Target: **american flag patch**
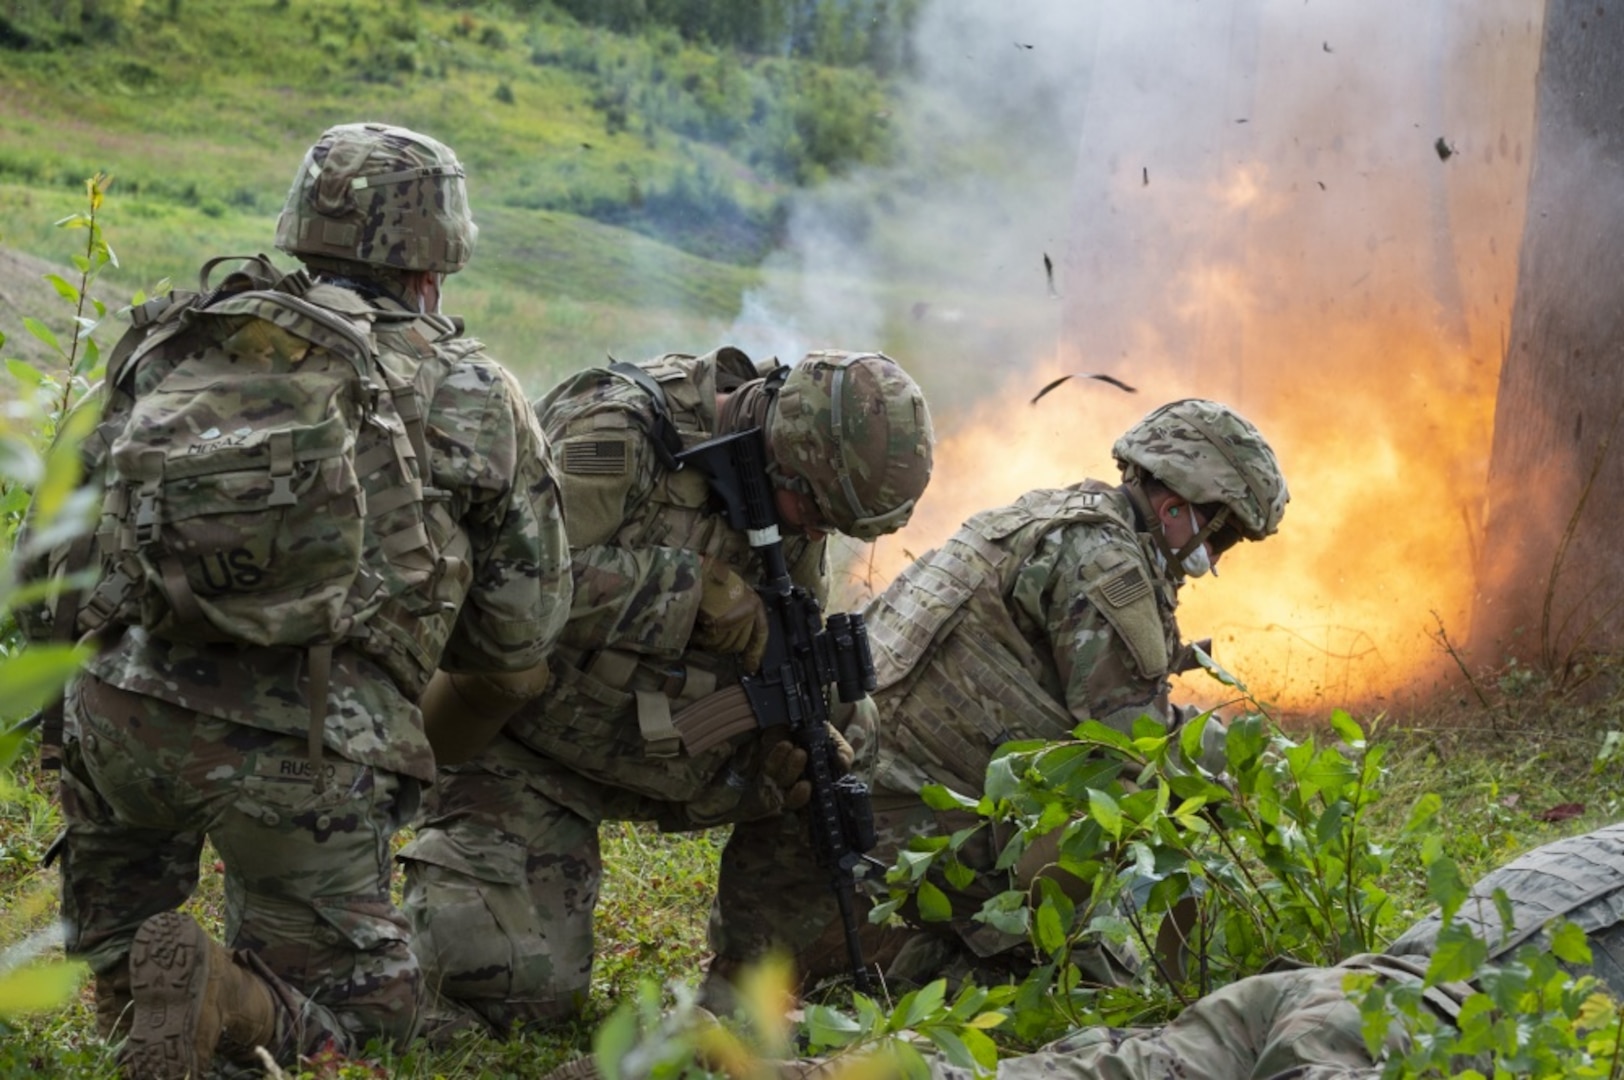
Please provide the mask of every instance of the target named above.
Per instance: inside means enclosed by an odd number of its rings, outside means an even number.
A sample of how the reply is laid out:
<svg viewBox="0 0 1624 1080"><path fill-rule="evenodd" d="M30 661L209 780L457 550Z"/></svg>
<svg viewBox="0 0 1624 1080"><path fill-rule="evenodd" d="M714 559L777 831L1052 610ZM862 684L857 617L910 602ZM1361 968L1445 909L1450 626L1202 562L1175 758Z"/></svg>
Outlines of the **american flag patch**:
<svg viewBox="0 0 1624 1080"><path fill-rule="evenodd" d="M620 475L625 473L627 468L627 454L624 440L580 440L568 442L563 449L563 468L566 473L578 475Z"/></svg>
<svg viewBox="0 0 1624 1080"><path fill-rule="evenodd" d="M1151 590L1150 583L1138 567L1131 564L1100 585L1100 593L1106 601L1114 607L1120 608L1144 598Z"/></svg>

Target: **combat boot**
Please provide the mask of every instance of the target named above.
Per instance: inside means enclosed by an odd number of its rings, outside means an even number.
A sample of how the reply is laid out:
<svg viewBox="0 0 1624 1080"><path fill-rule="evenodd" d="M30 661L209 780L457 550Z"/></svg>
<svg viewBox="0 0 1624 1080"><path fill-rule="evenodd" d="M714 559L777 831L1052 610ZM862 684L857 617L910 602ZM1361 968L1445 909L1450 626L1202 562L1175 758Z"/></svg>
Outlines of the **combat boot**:
<svg viewBox="0 0 1624 1080"><path fill-rule="evenodd" d="M123 1038L129 1033L132 1015L132 994L128 962L126 957L123 962L111 972L96 975L94 984L96 1025L97 1034L105 1042L112 1042Z"/></svg>
<svg viewBox="0 0 1624 1080"><path fill-rule="evenodd" d="M130 974L134 1008L130 1034L118 1056L126 1080L203 1080L219 1049L245 1054L257 1045L271 1045L275 1032L275 1008L270 990L261 979L234 961L231 952L211 939L191 917L176 911L149 917L137 931L130 956Z"/></svg>

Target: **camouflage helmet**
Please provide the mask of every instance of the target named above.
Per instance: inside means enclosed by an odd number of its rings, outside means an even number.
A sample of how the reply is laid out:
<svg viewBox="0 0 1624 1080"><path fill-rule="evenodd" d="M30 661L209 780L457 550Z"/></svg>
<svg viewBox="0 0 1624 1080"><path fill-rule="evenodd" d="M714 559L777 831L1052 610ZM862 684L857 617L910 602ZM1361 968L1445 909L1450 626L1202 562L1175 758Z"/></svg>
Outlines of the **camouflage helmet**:
<svg viewBox="0 0 1624 1080"><path fill-rule="evenodd" d="M1248 540L1259 540L1276 532L1290 496L1275 453L1254 425L1224 404L1203 399L1184 399L1164 405L1151 412L1116 440L1112 453L1125 476L1148 475L1193 504L1217 504L1228 508L1227 520Z"/></svg>
<svg viewBox="0 0 1624 1080"><path fill-rule="evenodd" d="M403 270L454 273L467 264L478 232L470 213L462 167L451 150L438 141L405 128L370 123L341 125L328 129L308 151L295 178L277 224L276 247L290 254L344 260Z"/></svg>
<svg viewBox="0 0 1624 1080"><path fill-rule="evenodd" d="M816 350L791 368L778 391L767 422L767 436L775 466L791 484L812 496L824 520L837 531L869 541L905 526L929 479L932 467L934 435L926 403L918 385L894 360L882 354Z"/></svg>

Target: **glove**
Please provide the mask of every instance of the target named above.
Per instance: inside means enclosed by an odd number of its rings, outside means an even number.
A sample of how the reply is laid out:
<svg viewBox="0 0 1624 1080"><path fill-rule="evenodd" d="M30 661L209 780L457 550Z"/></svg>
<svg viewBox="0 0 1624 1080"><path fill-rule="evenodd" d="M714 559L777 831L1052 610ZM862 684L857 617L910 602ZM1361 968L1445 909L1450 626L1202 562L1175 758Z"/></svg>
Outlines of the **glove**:
<svg viewBox="0 0 1624 1080"><path fill-rule="evenodd" d="M780 811L793 811L805 806L811 798L811 782L803 776L806 769L808 757L807 752L792 741L786 735L768 748L763 763L763 775L780 794ZM837 775L849 772L855 759L853 748L838 730L826 724L827 737L834 754Z"/></svg>
<svg viewBox="0 0 1624 1080"><path fill-rule="evenodd" d="M720 824L753 821L799 810L810 802L812 782L804 776L808 759L807 752L796 744L783 728L776 728L742 746L724 771L723 779L683 806L686 827L709 828ZM828 735L841 771L848 771L853 758L852 748L835 728L828 726Z"/></svg>
<svg viewBox="0 0 1624 1080"><path fill-rule="evenodd" d="M769 747L763 761L762 773L772 790L766 793L768 804L776 802L780 812L798 810L809 802L811 794L811 782L803 777L808 759L807 752L784 735Z"/></svg>
<svg viewBox="0 0 1624 1080"><path fill-rule="evenodd" d="M768 620L764 603L754 590L734 571L719 560L707 556L702 558L700 579L702 588L699 611L690 640L690 646L705 651L740 655L745 669L752 672L759 669L768 643Z"/></svg>

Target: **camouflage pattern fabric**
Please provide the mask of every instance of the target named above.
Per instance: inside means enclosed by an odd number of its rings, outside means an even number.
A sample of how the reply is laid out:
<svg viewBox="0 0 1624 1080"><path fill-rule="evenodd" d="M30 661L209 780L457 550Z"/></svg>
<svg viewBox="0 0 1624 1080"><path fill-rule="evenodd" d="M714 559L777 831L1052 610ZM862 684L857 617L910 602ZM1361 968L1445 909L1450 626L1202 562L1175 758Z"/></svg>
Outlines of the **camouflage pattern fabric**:
<svg viewBox="0 0 1624 1080"><path fill-rule="evenodd" d="M933 462L934 433L923 393L901 367L884 355L820 350L809 354L792 368L774 402L767 425L768 442L777 467L806 484L825 521L844 534L868 541L903 527L927 485Z"/></svg>
<svg viewBox="0 0 1624 1080"><path fill-rule="evenodd" d="M1544 928L1554 919L1565 918L1586 932L1592 951L1592 963L1587 970L1607 984L1615 996L1624 997L1624 823L1615 823L1585 834L1543 845L1494 870L1475 883L1456 916L1456 923L1466 926L1490 945L1489 959L1507 958L1523 945L1546 943ZM1388 955L1413 957L1430 955L1442 924L1437 911L1421 919L1388 947ZM1495 891L1503 889L1512 906L1514 925L1506 927L1492 898Z"/></svg>
<svg viewBox="0 0 1624 1080"><path fill-rule="evenodd" d="M314 791L305 740L198 714L156 699L119 690L92 677L81 677L70 687L67 714L71 737L62 776L62 803L69 825L62 857L65 948L99 975L115 973L124 964L135 932L147 917L179 907L195 890L205 836L213 844L225 868L227 945L252 952L276 981L278 1056L312 1052L330 1039L344 1052L355 1052L372 1037L403 1043L413 1034L421 991L419 972L408 945L408 926L390 901L389 839L418 804L418 782L378 768L334 758L321 762L330 783L324 793Z"/></svg>
<svg viewBox="0 0 1624 1080"><path fill-rule="evenodd" d="M401 559L382 558L385 539L373 530L392 525L388 517L368 519L368 568L380 581L381 606L335 654L324 731L327 748L344 758L432 782L432 756L413 705L436 664L455 671L520 671L543 660L567 617L571 584L557 485L544 439L514 377L485 355L477 342L446 337L431 342L406 320L386 322L379 334L380 355L415 381L426 404L431 486L449 494L426 503L427 523L443 559L416 567ZM87 669L116 686L212 716L287 734L305 734L310 722L305 650L282 647L253 648L167 641L133 627ZM385 499L390 491L381 488L367 497Z"/></svg>
<svg viewBox="0 0 1624 1080"><path fill-rule="evenodd" d="M1375 969L1389 979L1417 982L1424 970L1383 958L1360 956L1334 967L1306 969L1251 977L1218 990L1194 1003L1167 1026L1142 1029L1084 1028L1032 1054L1014 1056L998 1063L997 1080L1253 1080L1375 1078L1382 1074L1365 1047L1359 1011L1343 988L1344 979L1352 972ZM971 1080L971 1073L932 1058L931 1075L942 1080ZM1396 1022L1385 1032L1385 1047L1397 1051L1405 1046L1405 1034Z"/></svg>
<svg viewBox="0 0 1624 1080"><path fill-rule="evenodd" d="M1175 616L1176 581L1147 542L1132 530L1132 511L1121 492L1090 480L1069 489L1031 491L1013 505L975 515L939 550L928 553L904 571L866 610L881 688L844 721L844 733L858 754L854 770L872 789L880 844L872 854L888 866L913 836L944 835L975 822L966 814L931 811L918 796L924 784L940 783L969 796L979 795L991 752L1011 739L1063 739L1083 719L1096 718L1125 730L1146 711L1171 722L1166 695L1169 659L1181 648ZM718 955L742 962L776 942L798 955L811 979L843 970L842 953L823 948L838 913L826 886L818 889L803 829L763 822L737 825L724 856L710 939ZM967 890L933 877L954 902L951 924L921 924L920 932L987 976L1006 973L1027 963L1025 941L970 919L984 899L1011 886L1010 873L994 871L1000 838L983 836L960 854L980 875ZM1096 957L1091 975L1113 983L1132 968L1132 958L1106 950Z"/></svg>
<svg viewBox="0 0 1624 1080"><path fill-rule="evenodd" d="M1247 539L1259 540L1276 532L1290 496L1274 451L1255 426L1224 404L1200 399L1186 399L1159 406L1121 436L1113 446L1113 457L1126 472L1141 470L1192 503L1216 503L1230 508L1236 525Z"/></svg>
<svg viewBox="0 0 1624 1080"><path fill-rule="evenodd" d="M567 1020L584 1004L589 993L593 952L593 913L603 874L597 827L599 820L649 820L660 813L658 804L612 788L597 789L590 813L581 813L557 800L558 786L579 783L564 766L502 734L471 764L444 768L431 807L404 855L409 861L404 905L414 924L413 944L436 995L470 1009L499 1031Z"/></svg>
<svg viewBox="0 0 1624 1080"><path fill-rule="evenodd" d="M672 474L661 465L647 432L655 416L648 394L627 379L600 368L572 376L535 405L556 452L573 556L574 603L545 694L519 710L496 745L466 765L442 770L422 828L401 854L408 881L406 905L432 985L500 1025L556 1021L583 996L591 972L591 913L598 876L596 825L603 820L657 820L666 828L691 828L730 820L760 783L760 735L752 730L697 756L686 753L669 722L671 714L738 682L736 659L687 648L700 600L700 557L709 555L753 583L763 572L748 540L711 509L707 485L691 469ZM734 348L701 356L667 355L640 365L661 385L684 445L718 434L717 393L746 392L760 377L746 356ZM829 585L824 543L793 535L784 545L794 579L822 599Z"/></svg>
<svg viewBox="0 0 1624 1080"><path fill-rule="evenodd" d="M453 273L463 268L471 256L478 231L469 209L462 167L450 149L421 133L379 124L348 124L329 129L307 153L296 174L277 226L276 247L306 257L323 257L393 268Z"/></svg>
<svg viewBox="0 0 1624 1080"><path fill-rule="evenodd" d="M84 955L101 974L122 965L142 918L180 905L195 889L202 840L214 842L227 866L228 942L272 974L287 1050L308 1048L328 1036L356 1048L369 1037L403 1040L414 1030L421 982L403 917L390 905L388 839L412 811L419 785L434 780L433 758L413 702L437 664L454 671L519 671L543 662L567 617L570 595L567 544L548 447L515 379L443 319L415 316L379 297L375 335L381 356L416 386L425 414L428 497L424 522L442 556L431 564L387 559L368 566L379 582L378 611L334 651L322 726L323 759L313 763L307 743L312 711L305 649L175 642L129 627L89 664L75 691L67 751L74 772L66 782L63 894L70 955ZM367 550L407 550L406 540L376 534L390 524L386 512L367 517ZM384 501L397 494L381 489L366 494ZM313 783L319 766L326 790Z"/></svg>

